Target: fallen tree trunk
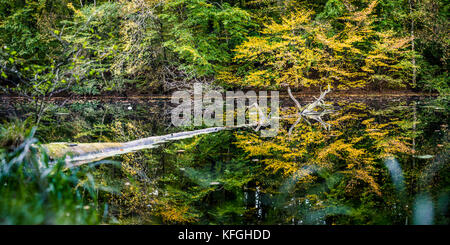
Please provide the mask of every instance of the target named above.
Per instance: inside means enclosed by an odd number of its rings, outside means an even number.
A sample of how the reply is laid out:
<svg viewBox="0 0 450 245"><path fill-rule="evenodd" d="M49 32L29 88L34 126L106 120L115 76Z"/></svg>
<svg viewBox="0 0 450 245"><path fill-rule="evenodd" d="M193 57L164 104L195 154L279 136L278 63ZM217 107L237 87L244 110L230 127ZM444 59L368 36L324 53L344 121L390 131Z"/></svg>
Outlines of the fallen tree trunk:
<svg viewBox="0 0 450 245"><path fill-rule="evenodd" d="M66 156L65 160L68 167L77 166L90 162L97 161L105 158L128 153L144 149L149 149L154 148L163 143L171 141L189 138L199 135L206 134L237 128L237 126L233 127L218 127L168 134L169 135L156 136L125 142L112 143L108 142L102 143L67 143L65 142L51 143L43 145L49 156L54 159ZM243 125L242 127L246 126L250 125Z"/></svg>

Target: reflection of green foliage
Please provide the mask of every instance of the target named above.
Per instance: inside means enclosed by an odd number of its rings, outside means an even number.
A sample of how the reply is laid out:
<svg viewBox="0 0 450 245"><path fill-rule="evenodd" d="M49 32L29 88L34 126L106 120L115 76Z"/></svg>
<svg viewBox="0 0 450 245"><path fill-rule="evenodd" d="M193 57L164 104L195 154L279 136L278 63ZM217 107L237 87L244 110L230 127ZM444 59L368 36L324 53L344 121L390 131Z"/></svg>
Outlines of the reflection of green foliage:
<svg viewBox="0 0 450 245"><path fill-rule="evenodd" d="M221 132L216 134L206 135L193 139L185 140L175 145L173 149L178 156L176 160L176 168L172 175L163 177L164 186L171 187L164 190L171 196L183 196L179 200L191 207L192 212L203 214L197 218L199 223L219 224L240 223L237 221L246 211L243 197L243 189L249 182L254 181L260 169L256 164L253 164L239 156L239 150L232 146L234 138L232 133L228 132ZM177 153L180 149L184 149L182 153Z"/></svg>
<svg viewBox="0 0 450 245"><path fill-rule="evenodd" d="M134 223L157 224L345 224L405 224L407 218L411 221L415 196L420 191L427 191L436 205L436 223L447 224L445 205L449 179L445 156L449 146L446 137L448 116L448 101L444 96L436 100L411 102L388 102L381 108L370 107L363 103L340 103L341 109L325 120L334 125L331 132L324 131L315 123L311 127L305 123L296 126L290 139L283 132L276 138L242 138L255 134L251 130L225 131L169 143L156 148L123 155L114 158L122 163L120 168L100 164L92 174L95 183L121 190L115 193L101 192L98 197L98 203L109 203L108 215L122 224ZM127 109L128 104L91 102L69 104L62 108L53 108L42 120L39 136L50 141L87 142L99 141L122 142L153 135L168 134L162 119L152 116L161 113L162 107L133 104L131 111ZM396 188L384 161L385 157L391 157L396 160L403 174L402 188ZM280 171L271 171L268 159L279 159ZM259 150L259 155L251 155L243 151L247 149ZM412 138L415 138L415 158L412 157ZM295 158L282 154L281 149L294 154ZM307 178L300 174L306 169L310 171ZM283 168L294 169L288 174L283 174ZM291 122L282 121L282 125L289 127ZM265 151L266 146L274 147L272 151ZM191 130L195 128L171 129L172 130ZM26 111L26 106L22 105L21 113ZM282 164L286 159L290 159L289 164ZM417 118L414 130L414 114ZM314 139L315 134L322 136Z"/></svg>

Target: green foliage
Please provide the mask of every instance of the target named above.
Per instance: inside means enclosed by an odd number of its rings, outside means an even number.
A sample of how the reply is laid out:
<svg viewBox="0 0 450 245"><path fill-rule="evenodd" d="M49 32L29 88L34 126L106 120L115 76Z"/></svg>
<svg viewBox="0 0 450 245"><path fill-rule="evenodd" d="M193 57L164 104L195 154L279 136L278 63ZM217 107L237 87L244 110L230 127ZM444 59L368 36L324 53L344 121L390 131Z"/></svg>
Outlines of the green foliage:
<svg viewBox="0 0 450 245"><path fill-rule="evenodd" d="M18 147L13 150L0 149L0 208L0 223L5 224L96 224L101 221L97 209L96 187L90 174L81 169L64 169L65 162L61 160L52 163L43 150L39 148L37 140L33 138L34 128ZM87 181L79 181L85 178Z"/></svg>
<svg viewBox="0 0 450 245"><path fill-rule="evenodd" d="M111 78L111 66L113 61L119 50L117 46L119 41L120 29L116 27L121 25L122 16L121 3L105 3L98 6L92 6L88 5L80 10L75 8L71 3L68 7L74 14L73 20L66 20L61 22L66 26L61 31L57 30L63 41L72 48L72 56L76 57L76 62L73 62L71 67L86 66L85 75L87 79L82 83L74 87L73 91L77 93L86 94L95 94L99 91L121 90L120 82L114 81L109 81Z"/></svg>
<svg viewBox="0 0 450 245"><path fill-rule="evenodd" d="M52 29L57 28L62 20L69 16L66 5L70 0L48 0L44 1L30 0L20 0L14 1L2 0L0 3L0 43L5 46L17 52L19 56L27 61L40 64L44 64L54 58L60 51L58 41L52 36Z"/></svg>
<svg viewBox="0 0 450 245"><path fill-rule="evenodd" d="M169 26L171 39L163 43L167 47L181 58L181 66L189 71L193 70L199 75L209 75L214 74L214 66L219 65L225 65L231 61L231 51L237 45L242 42L253 26L250 14L240 8L232 7L227 3L222 4L215 2L211 3L201 0L178 0L174 1L170 1L164 6L163 13L159 16ZM184 13L180 15L175 14L181 9L185 9Z"/></svg>
<svg viewBox="0 0 450 245"><path fill-rule="evenodd" d="M416 27L415 32L415 42L418 51L421 55L418 60L420 67L418 74L418 85L420 89L427 91L437 91L444 95L448 94L448 85L449 53L449 29L449 3L445 1L431 0L424 0L422 1L416 1L409 17L410 22L414 22Z"/></svg>
<svg viewBox="0 0 450 245"><path fill-rule="evenodd" d="M416 87L426 91L437 91L444 95L447 91L448 63L448 31L447 4L439 0L412 1L411 6L400 0L378 1L282 1L274 0L236 1L177 0L127 1L98 1L81 4L77 1L36 0L4 1L0 10L0 40L9 54L1 57L1 80L10 86L19 79L14 74L11 64L16 64L16 70L28 81L38 74L43 79L51 81L54 75L49 66L59 67L61 73L79 76L77 83L71 84L71 93L93 95L104 93L142 90L163 93L200 79L210 82L217 80L221 85L242 87L291 85L304 86L332 83L341 88L365 87L378 90ZM254 52L259 53L258 57L252 57ZM16 90L27 89L22 86Z"/></svg>
<svg viewBox="0 0 450 245"><path fill-rule="evenodd" d="M9 149L14 149L20 145L30 133L31 128L31 124L29 119L22 121L18 119L14 119L13 121L9 122L5 122L0 125L0 148Z"/></svg>

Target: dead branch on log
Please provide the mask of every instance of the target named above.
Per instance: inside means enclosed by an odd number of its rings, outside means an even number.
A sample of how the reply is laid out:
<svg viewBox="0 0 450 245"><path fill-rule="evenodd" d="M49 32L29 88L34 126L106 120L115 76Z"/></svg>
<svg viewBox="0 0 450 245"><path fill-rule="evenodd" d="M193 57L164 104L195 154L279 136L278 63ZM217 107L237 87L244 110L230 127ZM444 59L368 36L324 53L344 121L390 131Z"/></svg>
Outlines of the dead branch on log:
<svg viewBox="0 0 450 245"><path fill-rule="evenodd" d="M317 121L322 125L325 130L330 130L330 124L323 121L322 116L333 112L333 110L329 109L331 107L324 102L325 95L332 91L329 84L328 88L320 94L319 98L315 98L316 100L302 108L299 103L295 98L292 93L290 88L288 86L288 93L290 97L295 103L298 110L297 114L298 118L294 124L290 127L289 131L289 135L291 135L293 129L303 118L310 125L312 124L308 120L308 118ZM321 108L321 110L316 110L316 108Z"/></svg>

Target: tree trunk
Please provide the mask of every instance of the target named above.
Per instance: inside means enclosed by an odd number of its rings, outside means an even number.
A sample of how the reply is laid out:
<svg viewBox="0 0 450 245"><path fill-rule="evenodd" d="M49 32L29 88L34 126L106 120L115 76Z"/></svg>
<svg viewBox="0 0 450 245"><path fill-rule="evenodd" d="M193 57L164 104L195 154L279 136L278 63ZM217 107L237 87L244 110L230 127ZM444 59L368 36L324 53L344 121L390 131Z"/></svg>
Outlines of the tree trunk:
<svg viewBox="0 0 450 245"><path fill-rule="evenodd" d="M414 8L414 0L409 0L409 4L411 23L410 29L411 37L411 49L413 54L412 61L413 68L412 83L413 88L417 87L416 86L416 68L415 49L415 44L414 23L415 25L414 20L413 14Z"/></svg>

